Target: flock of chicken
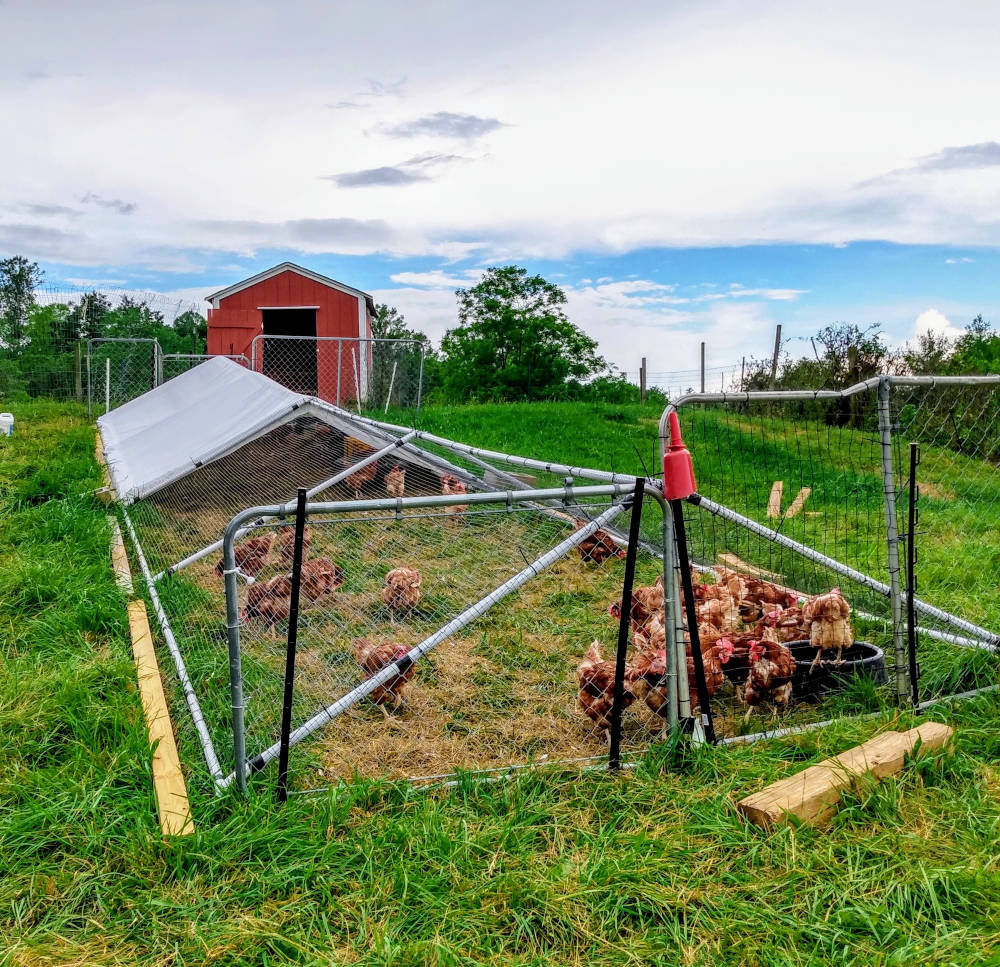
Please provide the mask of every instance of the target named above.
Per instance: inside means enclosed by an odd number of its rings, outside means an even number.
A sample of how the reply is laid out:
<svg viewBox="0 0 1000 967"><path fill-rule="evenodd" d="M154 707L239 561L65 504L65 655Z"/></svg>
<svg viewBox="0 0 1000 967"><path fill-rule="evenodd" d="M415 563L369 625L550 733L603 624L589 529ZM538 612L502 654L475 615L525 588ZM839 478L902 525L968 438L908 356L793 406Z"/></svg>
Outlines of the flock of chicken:
<svg viewBox="0 0 1000 967"><path fill-rule="evenodd" d="M291 608L292 574L285 572L258 582L256 577L270 564L276 547L280 566L291 566L294 555L295 529L287 526L236 544L234 550L237 573L244 577L248 585L246 601L240 617L243 622L258 621L272 640L276 638L275 625L289 617ZM344 571L328 557L310 558L312 539L310 528L306 526L303 536L301 579L301 593L308 605L316 603L342 586L344 582ZM396 616L411 614L420 602L422 577L417 568L402 566L388 570L380 597L395 623ZM352 641L352 650L366 680L410 651L409 647L399 643L373 643L365 638ZM416 666L411 666L371 693L369 697L385 711L385 705L401 706ZM385 474L386 495L398 499L405 495L405 468L397 464ZM375 463L347 478L347 484L358 496L362 487L375 478ZM454 475L446 474L441 477L441 495L455 496L467 493L465 484ZM466 505L448 504L447 514L458 514L466 509ZM224 574L224 563L221 559L214 569L218 575Z"/></svg>
<svg viewBox="0 0 1000 967"><path fill-rule="evenodd" d="M713 695L725 680L724 665L746 674L741 697L748 708L769 700L775 707L789 704L797 662L786 642L809 639L817 651L810 670L820 662L824 652L835 651L838 664L843 650L854 642L849 620L850 607L838 588L810 598L762 579L746 576L724 567L714 568L714 583L693 570L692 579L702 659L708 695ZM629 613L634 649L624 674L623 708L642 700L658 717L667 717L666 642L663 580L660 576L652 586L633 589ZM616 662L602 658L599 642L592 642L577 670L579 706L606 736L611 725ZM686 670L692 705L698 704L694 662L688 640ZM620 621L622 602L613 603L607 613ZM615 542L600 530L594 548ZM592 549L580 552L585 560L595 560Z"/></svg>

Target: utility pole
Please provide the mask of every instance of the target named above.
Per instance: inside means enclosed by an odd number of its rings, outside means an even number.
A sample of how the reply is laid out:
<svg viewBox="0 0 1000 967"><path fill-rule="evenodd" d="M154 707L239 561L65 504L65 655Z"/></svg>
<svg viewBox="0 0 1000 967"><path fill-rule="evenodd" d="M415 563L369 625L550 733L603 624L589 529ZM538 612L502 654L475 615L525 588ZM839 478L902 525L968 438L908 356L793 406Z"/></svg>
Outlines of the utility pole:
<svg viewBox="0 0 1000 967"><path fill-rule="evenodd" d="M777 324L776 330L769 388L773 391L775 388L780 351L781 335L782 328L781 324Z"/></svg>
<svg viewBox="0 0 1000 967"><path fill-rule="evenodd" d="M705 393L706 389L705 376L705 349L706 345L704 341L700 345L700 389L701 393Z"/></svg>
<svg viewBox="0 0 1000 967"><path fill-rule="evenodd" d="M645 405L647 390L647 361L646 357L641 357L640 376L640 402Z"/></svg>

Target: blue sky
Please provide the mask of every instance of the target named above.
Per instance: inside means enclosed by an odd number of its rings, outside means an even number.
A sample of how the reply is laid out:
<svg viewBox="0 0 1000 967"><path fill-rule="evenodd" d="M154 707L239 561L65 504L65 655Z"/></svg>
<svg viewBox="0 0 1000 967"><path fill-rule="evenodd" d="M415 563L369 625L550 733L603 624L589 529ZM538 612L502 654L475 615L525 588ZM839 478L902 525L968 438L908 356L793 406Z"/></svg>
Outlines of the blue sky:
<svg viewBox="0 0 1000 967"><path fill-rule="evenodd" d="M25 254L45 266L50 284L152 290L189 301L287 258L372 293L436 339L455 322L454 287L474 283L485 266L517 262L564 286L572 319L596 338L607 359L632 372L644 354L653 372L692 368L703 338L716 365L769 352L775 324L782 323L790 352L829 321L879 322L896 343L930 327L954 334L977 312L1000 320L996 282L1000 232L1000 72L994 68L1000 9L985 0L842 2L830 8L785 0L640 0L616 7L613 23L603 0L512 1L500 6L440 0L432 4L377 0L362 5L290 0L279 9L262 0L150 4L5 1L0 49L0 255Z"/></svg>

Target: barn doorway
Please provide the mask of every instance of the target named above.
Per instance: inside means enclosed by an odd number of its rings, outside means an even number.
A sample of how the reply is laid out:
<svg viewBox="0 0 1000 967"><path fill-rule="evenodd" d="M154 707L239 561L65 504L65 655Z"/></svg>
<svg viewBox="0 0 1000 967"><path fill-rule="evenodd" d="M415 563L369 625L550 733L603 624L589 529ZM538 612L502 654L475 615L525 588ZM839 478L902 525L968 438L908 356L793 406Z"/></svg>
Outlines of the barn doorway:
<svg viewBox="0 0 1000 967"><path fill-rule="evenodd" d="M272 308L262 310L265 349L263 357L263 373L293 391L315 396L318 389L317 375L316 308ZM273 336L310 337L303 339L266 338Z"/></svg>

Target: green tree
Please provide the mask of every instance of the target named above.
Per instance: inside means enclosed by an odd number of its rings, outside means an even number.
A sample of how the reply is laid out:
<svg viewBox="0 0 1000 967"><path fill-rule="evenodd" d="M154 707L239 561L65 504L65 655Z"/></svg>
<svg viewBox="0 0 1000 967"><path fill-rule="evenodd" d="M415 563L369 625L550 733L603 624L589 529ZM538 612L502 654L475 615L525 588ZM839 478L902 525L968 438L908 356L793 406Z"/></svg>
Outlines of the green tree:
<svg viewBox="0 0 1000 967"><path fill-rule="evenodd" d="M37 264L22 256L13 256L0 261L0 342L5 348L16 349L21 346L26 336L32 309L36 306L35 291L45 275Z"/></svg>
<svg viewBox="0 0 1000 967"><path fill-rule="evenodd" d="M207 344L207 322L204 316L193 310L188 310L176 317L173 322L172 327L165 327L169 330L160 341L165 352L205 354Z"/></svg>
<svg viewBox="0 0 1000 967"><path fill-rule="evenodd" d="M429 339L424 333L408 328L404 317L397 308L386 304L376 304L371 323L372 337L376 340L372 348L372 371L369 386L371 400L380 403L389 398L391 405L408 406L415 404L418 387L425 397L436 386L436 357Z"/></svg>
<svg viewBox="0 0 1000 967"><path fill-rule="evenodd" d="M567 319L563 308L567 298L558 286L516 265L489 268L476 286L456 291L460 326L447 332L442 341L443 364L442 373L447 394L454 398L525 400L553 398L565 395L568 381L589 379L608 370L605 360L597 354L597 343Z"/></svg>

